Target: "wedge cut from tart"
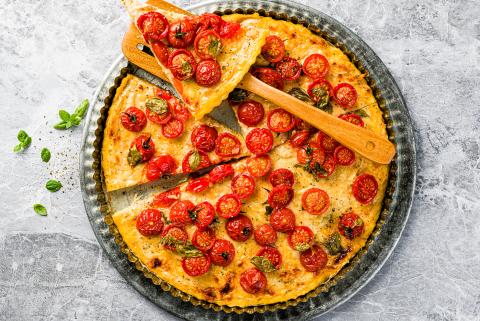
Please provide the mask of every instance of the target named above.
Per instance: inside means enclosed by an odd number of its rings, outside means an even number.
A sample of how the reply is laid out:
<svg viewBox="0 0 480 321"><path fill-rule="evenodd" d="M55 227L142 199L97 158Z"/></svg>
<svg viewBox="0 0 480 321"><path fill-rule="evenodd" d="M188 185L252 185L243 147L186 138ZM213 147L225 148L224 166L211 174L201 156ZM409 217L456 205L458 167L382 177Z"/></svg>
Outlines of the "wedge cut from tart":
<svg viewBox="0 0 480 321"><path fill-rule="evenodd" d="M264 44L267 32L264 28L262 20L254 19L248 19L236 22L229 22L216 15L208 13L197 16L192 16L140 3L133 0L125 0L124 3L133 22L149 44L164 73L177 91L194 117L200 119L221 103L242 79L256 59Z"/></svg>

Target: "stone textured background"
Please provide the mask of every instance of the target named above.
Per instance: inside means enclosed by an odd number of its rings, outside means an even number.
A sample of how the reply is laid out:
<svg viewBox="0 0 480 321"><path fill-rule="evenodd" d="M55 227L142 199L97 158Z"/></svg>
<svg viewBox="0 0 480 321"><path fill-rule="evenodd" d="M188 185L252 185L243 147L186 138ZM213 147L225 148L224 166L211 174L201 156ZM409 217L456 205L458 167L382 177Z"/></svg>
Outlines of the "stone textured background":
<svg viewBox="0 0 480 321"><path fill-rule="evenodd" d="M121 278L98 246L86 217L80 192L78 169L81 128L65 131L52 130L59 108L73 109L83 98L91 96L113 60L120 55L120 40L129 22L118 0L91 1L3 0L0 6L0 90L1 121L0 162L1 175L0 186L0 320L172 320L176 319L144 299ZM378 275L361 291L348 302L318 320L480 320L480 134L480 3L476 1L412 1L305 0L301 1L334 17L358 33L377 53L394 74L405 96L415 125L418 148L418 182L410 221L394 254ZM15 155L12 151L19 128L25 129L33 138L33 144L26 152ZM51 194L43 186L49 178L59 179L65 186L60 192ZM39 217L31 210L34 203L45 203L49 212L48 217ZM40 151L46 145L54 154L49 164L41 163ZM175 1L182 6L198 1Z"/></svg>

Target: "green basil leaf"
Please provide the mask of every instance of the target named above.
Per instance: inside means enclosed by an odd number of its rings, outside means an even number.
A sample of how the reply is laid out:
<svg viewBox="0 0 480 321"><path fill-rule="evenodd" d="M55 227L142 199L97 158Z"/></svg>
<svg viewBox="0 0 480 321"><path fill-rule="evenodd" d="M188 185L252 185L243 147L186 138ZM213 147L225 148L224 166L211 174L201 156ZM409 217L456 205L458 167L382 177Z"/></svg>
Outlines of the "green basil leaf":
<svg viewBox="0 0 480 321"><path fill-rule="evenodd" d="M128 155L127 156L127 160L130 166L133 167L140 163L142 160L142 155L137 149L136 145L133 145L133 147L129 149Z"/></svg>
<svg viewBox="0 0 480 321"><path fill-rule="evenodd" d="M331 114L333 112L333 108L331 104L330 103L328 98L324 99L322 99L318 102L315 105L315 107L326 112Z"/></svg>
<svg viewBox="0 0 480 321"><path fill-rule="evenodd" d="M342 249L340 234L336 232L328 238L324 245L330 255L335 255L343 251L343 247Z"/></svg>
<svg viewBox="0 0 480 321"><path fill-rule="evenodd" d="M51 158L51 154L48 148L43 148L41 151L41 158L43 162L49 162L50 158Z"/></svg>
<svg viewBox="0 0 480 321"><path fill-rule="evenodd" d="M300 251L298 252L303 252L309 249L310 249L311 245L307 243L300 243L302 244L298 244L295 246L295 250Z"/></svg>
<svg viewBox="0 0 480 321"><path fill-rule="evenodd" d="M17 138L19 142L13 149L14 152L16 153L21 151L25 149L31 145L32 139L24 130L20 130L17 135Z"/></svg>
<svg viewBox="0 0 480 321"><path fill-rule="evenodd" d="M369 117L369 115L365 110L361 109L356 109L358 110L355 110L349 113L354 114L355 114L361 117Z"/></svg>
<svg viewBox="0 0 480 321"><path fill-rule="evenodd" d="M35 204L34 203L33 208L35 212L35 213L41 216L47 216L47 211L45 207L41 204Z"/></svg>
<svg viewBox="0 0 480 321"><path fill-rule="evenodd" d="M29 135L22 143L24 149L30 146L30 145L32 141L32 139Z"/></svg>
<svg viewBox="0 0 480 321"><path fill-rule="evenodd" d="M311 102L311 99L307 92L303 89L298 87L294 87L288 91L288 95L289 94L300 100L307 102Z"/></svg>
<svg viewBox="0 0 480 321"><path fill-rule="evenodd" d="M200 164L201 158L201 157L198 151L196 149L190 156L188 162L189 160L189 165L192 171L196 170Z"/></svg>
<svg viewBox="0 0 480 321"><path fill-rule="evenodd" d="M203 253L191 244L189 243L185 244L178 244L176 245L176 249L179 254L184 257L200 257L204 255Z"/></svg>
<svg viewBox="0 0 480 321"><path fill-rule="evenodd" d="M19 142L24 142L27 137L29 137L29 136L24 130L20 130L17 135L17 138Z"/></svg>
<svg viewBox="0 0 480 321"><path fill-rule="evenodd" d="M81 120L81 118L79 116L75 115L73 115L70 120L70 121L73 125L78 126L80 124Z"/></svg>
<svg viewBox="0 0 480 321"><path fill-rule="evenodd" d="M275 271L276 269L275 267L269 259L263 256L255 256L251 259L251 263L263 272L267 273Z"/></svg>
<svg viewBox="0 0 480 321"><path fill-rule="evenodd" d="M167 101L161 98L152 98L147 100L145 104L146 108L150 110L150 111L159 115L162 115L168 112L168 105Z"/></svg>
<svg viewBox="0 0 480 321"><path fill-rule="evenodd" d="M66 129L66 123L67 122L63 121L61 122L60 122L55 125L54 126L55 129L62 130Z"/></svg>
<svg viewBox="0 0 480 321"><path fill-rule="evenodd" d="M213 38L208 47L208 53L214 57L215 57L220 53L221 49L221 43L219 39L215 38Z"/></svg>
<svg viewBox="0 0 480 321"><path fill-rule="evenodd" d="M60 119L66 122L70 120L71 116L67 111L63 110L59 110L59 115Z"/></svg>
<svg viewBox="0 0 480 321"><path fill-rule="evenodd" d="M72 127L72 125L73 125L71 121L67 121L65 124L65 128L67 129Z"/></svg>
<svg viewBox="0 0 480 321"><path fill-rule="evenodd" d="M89 102L88 99L84 99L80 105L76 108L73 115L77 116L80 120L83 119L87 111L89 106Z"/></svg>
<svg viewBox="0 0 480 321"><path fill-rule="evenodd" d="M55 180L49 180L46 184L45 186L47 190L49 190L51 192L56 192L61 189L62 185L59 181Z"/></svg>
<svg viewBox="0 0 480 321"><path fill-rule="evenodd" d="M24 148L23 149L23 145L24 144L20 143L16 145L13 149L14 152L17 153L23 150Z"/></svg>

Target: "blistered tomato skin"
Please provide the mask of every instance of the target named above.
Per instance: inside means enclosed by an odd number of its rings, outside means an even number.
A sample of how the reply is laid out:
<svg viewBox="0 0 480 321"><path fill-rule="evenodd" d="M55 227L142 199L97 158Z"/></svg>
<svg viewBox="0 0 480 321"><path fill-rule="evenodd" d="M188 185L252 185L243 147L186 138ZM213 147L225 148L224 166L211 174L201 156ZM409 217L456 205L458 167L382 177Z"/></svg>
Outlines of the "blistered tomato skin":
<svg viewBox="0 0 480 321"><path fill-rule="evenodd" d="M314 246L305 251L300 254L300 261L302 265L307 271L312 272L316 272L322 269L326 266L328 261L328 257L325 251L320 247L314 244Z"/></svg>
<svg viewBox="0 0 480 321"><path fill-rule="evenodd" d="M275 209L279 209L284 208L290 203L293 198L294 194L294 192L291 186L285 185L278 185L273 188L269 194L268 198L268 202L271 207Z"/></svg>
<svg viewBox="0 0 480 321"><path fill-rule="evenodd" d="M165 176L174 174L177 168L176 161L172 156L168 155L161 155L151 159L147 164L146 169L146 176L149 181L153 181Z"/></svg>
<svg viewBox="0 0 480 321"><path fill-rule="evenodd" d="M215 210L213 206L210 202L206 201L196 205L189 213L191 218L195 225L199 228L207 228L213 221L215 217Z"/></svg>
<svg viewBox="0 0 480 321"><path fill-rule="evenodd" d="M286 185L292 187L293 187L295 181L293 172L288 169L284 168L279 168L274 170L270 173L269 180L270 184L274 187L280 185Z"/></svg>
<svg viewBox="0 0 480 321"><path fill-rule="evenodd" d="M186 80L192 78L195 74L197 66L194 56L187 50L183 49L177 49L170 53L168 63L170 70L176 79L181 80Z"/></svg>
<svg viewBox="0 0 480 321"><path fill-rule="evenodd" d="M240 275L240 284L244 291L248 293L253 294L258 293L265 290L267 285L267 279L263 273L256 268L252 268L247 270Z"/></svg>
<svg viewBox="0 0 480 321"><path fill-rule="evenodd" d="M169 207L179 199L181 193L179 187L177 187L173 189L165 192L160 193L155 195L153 200L151 204L153 206L163 208L167 208Z"/></svg>
<svg viewBox="0 0 480 321"><path fill-rule="evenodd" d="M281 75L284 80L288 81L292 81L298 79L300 76L302 71L302 67L296 59L289 57L284 57L281 61L276 64L276 69Z"/></svg>
<svg viewBox="0 0 480 321"><path fill-rule="evenodd" d="M242 205L242 204L238 196L234 194L226 194L219 198L219 199L216 204L216 210L218 215L223 218L231 218L236 216L240 213Z"/></svg>
<svg viewBox="0 0 480 321"><path fill-rule="evenodd" d="M364 229L364 225L363 221L357 214L353 213L346 213L341 216L339 220L338 227L340 234L347 238L347 239L352 240L358 237L363 233Z"/></svg>
<svg viewBox="0 0 480 321"><path fill-rule="evenodd" d="M207 227L208 228L197 228L194 233L192 237L192 244L197 248L203 252L206 252L211 249L215 241L215 233L211 228Z"/></svg>
<svg viewBox="0 0 480 321"><path fill-rule="evenodd" d="M231 186L232 192L238 196L238 198L242 199L246 199L250 197L253 193L255 189L255 181L253 177L251 175L247 174L239 174L233 178L231 182Z"/></svg>
<svg viewBox="0 0 480 321"><path fill-rule="evenodd" d="M264 224L255 229L254 235L255 239L256 242L260 245L273 245L277 240L277 234L276 232L271 225L267 224Z"/></svg>
<svg viewBox="0 0 480 321"><path fill-rule="evenodd" d="M309 227L305 226L296 226L293 231L289 234L288 238L288 242L292 249L296 250L300 252L306 251L308 249L313 245L314 241L314 233Z"/></svg>
<svg viewBox="0 0 480 321"><path fill-rule="evenodd" d="M330 199L326 191L318 188L309 188L302 196L302 208L310 214L316 215L320 215L325 213L329 209L330 205Z"/></svg>
<svg viewBox="0 0 480 321"><path fill-rule="evenodd" d="M327 59L323 55L319 54L313 54L307 57L303 63L303 72L308 76L314 79L321 78L325 77L329 70L329 64Z"/></svg>
<svg viewBox="0 0 480 321"><path fill-rule="evenodd" d="M135 164L148 161L155 153L155 145L150 136L145 135L141 135L136 137L131 144L129 152L129 157L135 154L135 152L139 154L139 159L137 159ZM130 165L134 165L133 161L131 162L128 158Z"/></svg>
<svg viewBox="0 0 480 321"><path fill-rule="evenodd" d="M184 129L183 122L176 118L171 118L166 124L162 125L162 132L163 136L167 138L172 139L179 137L183 132Z"/></svg>
<svg viewBox="0 0 480 321"><path fill-rule="evenodd" d="M157 12L148 12L141 15L137 20L137 25L140 30L143 34L144 38L147 42L154 41L160 41L166 37L168 33L169 29L169 25L168 21L165 16Z"/></svg>
<svg viewBox="0 0 480 321"><path fill-rule="evenodd" d="M234 175L234 170L231 164L222 164L217 166L209 172L210 180L213 184L214 184L222 182L225 178L229 177Z"/></svg>
<svg viewBox="0 0 480 321"><path fill-rule="evenodd" d="M124 128L130 131L134 132L138 132L144 129L147 123L147 119L143 111L136 107L133 106L128 108L123 112L121 114L121 122Z"/></svg>
<svg viewBox="0 0 480 321"><path fill-rule="evenodd" d="M170 209L170 221L175 225L180 226L184 226L193 223L193 220L191 215L192 211L195 207L193 203L187 200L180 200L175 202Z"/></svg>
<svg viewBox="0 0 480 321"><path fill-rule="evenodd" d="M175 48L187 48L191 44L192 44L195 37L195 29L192 23L187 19L183 19L172 23L169 27L169 31L167 35L167 39L170 45Z"/></svg>
<svg viewBox="0 0 480 321"><path fill-rule="evenodd" d="M273 136L270 130L263 128L255 128L248 133L246 137L246 146L252 153L257 155L262 154L268 153L272 149L273 145Z"/></svg>
<svg viewBox="0 0 480 321"><path fill-rule="evenodd" d="M295 214L288 208L283 208L281 209L275 209L270 216L270 224L275 230L279 232L288 233L293 231L295 227Z"/></svg>
<svg viewBox="0 0 480 321"><path fill-rule="evenodd" d="M207 177L201 177L199 178L190 180L188 184L187 183L186 191L188 191L194 193L200 193L204 191L209 187L210 183L210 179Z"/></svg>
<svg viewBox="0 0 480 321"><path fill-rule="evenodd" d="M277 108L269 112L267 118L267 124L268 128L274 132L282 133L290 131L294 127L295 121L293 115L281 108Z"/></svg>
<svg viewBox="0 0 480 321"><path fill-rule="evenodd" d="M360 116L355 114L343 114L345 115L340 115L339 118L343 120L351 123L360 127L364 127L365 126L364 122Z"/></svg>
<svg viewBox="0 0 480 321"><path fill-rule="evenodd" d="M265 67L256 67L252 72L253 75L260 80L268 85L280 90L283 90L284 86L284 81L280 73L277 71L273 69Z"/></svg>
<svg viewBox="0 0 480 321"><path fill-rule="evenodd" d="M265 114L264 107L261 103L253 100L248 100L241 103L240 104L237 109L237 114L239 121L248 126L251 127L258 125L263 119Z"/></svg>
<svg viewBox="0 0 480 321"><path fill-rule="evenodd" d="M353 108L357 100L358 95L357 92L353 86L347 83L339 83L334 89L334 98L337 103L344 108L347 109Z"/></svg>
<svg viewBox="0 0 480 321"><path fill-rule="evenodd" d="M228 266L233 260L235 256L235 248L233 244L229 241L221 239L217 239L213 245L209 252L210 257L213 264L221 266Z"/></svg>
<svg viewBox="0 0 480 321"><path fill-rule="evenodd" d="M216 145L215 152L218 156L223 157L231 157L239 155L241 151L241 143L239 139L233 135L229 133L221 133L216 140Z"/></svg>
<svg viewBox="0 0 480 321"><path fill-rule="evenodd" d="M212 87L220 82L222 73L220 65L213 59L205 60L198 63L196 68L195 79L197 83L201 86L208 87Z"/></svg>
<svg viewBox="0 0 480 321"><path fill-rule="evenodd" d="M239 242L243 242L249 239L253 232L253 225L250 219L246 216L242 215L237 216L229 219L226 223L225 227L228 235L235 241Z"/></svg>
<svg viewBox="0 0 480 321"><path fill-rule="evenodd" d="M266 37L266 42L264 46L262 47L261 52L262 56L268 61L272 63L274 63L278 62L282 60L285 54L285 46L283 41L280 37L273 35Z"/></svg>
<svg viewBox="0 0 480 321"><path fill-rule="evenodd" d="M264 176L270 171L271 167L271 160L268 154L264 154L264 155L253 156L248 159L247 162L246 167L247 165L247 171L254 177L260 177Z"/></svg>
<svg viewBox="0 0 480 321"><path fill-rule="evenodd" d="M191 141L193 146L197 149L206 152L212 152L215 148L215 142L218 136L218 133L215 127L213 127L206 125L199 125L193 129L191 136Z"/></svg>
<svg viewBox="0 0 480 321"><path fill-rule="evenodd" d="M282 261L282 256L280 252L275 248L271 246L264 246L257 252L256 256L262 256L268 259L277 270L280 268Z"/></svg>
<svg viewBox="0 0 480 321"><path fill-rule="evenodd" d="M136 228L142 235L146 236L150 236L157 235L161 233L163 229L163 225L162 213L155 209L146 209L141 212L138 216L136 220Z"/></svg>
<svg viewBox="0 0 480 321"><path fill-rule="evenodd" d="M210 257L207 255L202 255L204 256L194 257L184 257L182 260L182 267L186 274L190 276L199 276L204 274L207 273L210 267L211 263Z"/></svg>
<svg viewBox="0 0 480 321"><path fill-rule="evenodd" d="M352 186L353 194L357 201L364 205L372 203L378 191L378 185L377 181L373 175L367 174L362 174L356 178Z"/></svg>
<svg viewBox="0 0 480 321"><path fill-rule="evenodd" d="M187 233L182 227L171 224L165 227L161 235L161 240L166 240L164 241L172 240L176 243L177 243L185 245L186 244L188 239L188 235ZM165 248L170 250L172 251L176 251L176 247L175 245L170 243L171 242L165 242L164 244L163 242Z"/></svg>

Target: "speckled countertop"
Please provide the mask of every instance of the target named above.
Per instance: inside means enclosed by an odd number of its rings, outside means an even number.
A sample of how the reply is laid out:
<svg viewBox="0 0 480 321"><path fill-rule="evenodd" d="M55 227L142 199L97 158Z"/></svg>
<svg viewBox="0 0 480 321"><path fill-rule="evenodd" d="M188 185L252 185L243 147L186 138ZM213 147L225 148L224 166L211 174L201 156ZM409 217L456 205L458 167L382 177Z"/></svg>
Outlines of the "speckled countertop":
<svg viewBox="0 0 480 321"><path fill-rule="evenodd" d="M65 131L51 129L58 119L57 110L61 107L71 111L84 97L90 97L114 59L120 55L120 40L128 24L128 19L118 0L93 1L3 0L0 9L0 98L2 139L0 143L0 191L0 320L177 320L146 300L125 282L111 265L97 243L86 217L79 186L78 157L81 141L81 128ZM465 1L374 1L305 0L301 2L327 13L357 32L376 52L390 69L402 90L414 121L418 152L418 181L410 220L395 252L377 276L347 303L317 320L480 320L480 12L480 4L477 0ZM19 128L25 129L33 138L32 147L16 156L12 151ZM65 186L59 193L49 193L43 186L49 178L59 179ZM50 212L47 217L37 216L32 209L33 203L44 203ZM48 164L42 163L39 152L43 146L50 148L54 157ZM175 1L182 6L200 1Z"/></svg>

